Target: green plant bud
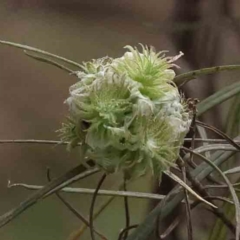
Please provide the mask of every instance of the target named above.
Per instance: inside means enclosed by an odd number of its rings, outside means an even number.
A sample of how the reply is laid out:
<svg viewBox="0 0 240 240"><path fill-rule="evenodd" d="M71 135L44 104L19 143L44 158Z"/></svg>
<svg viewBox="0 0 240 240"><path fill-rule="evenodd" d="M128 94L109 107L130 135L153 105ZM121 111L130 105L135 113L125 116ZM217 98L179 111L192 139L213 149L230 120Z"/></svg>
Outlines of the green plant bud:
<svg viewBox="0 0 240 240"><path fill-rule="evenodd" d="M70 116L67 125L66 123L60 131L63 140L70 141L70 147L74 147L78 143L84 143L87 149L86 151L87 157L91 158L108 173L116 172L121 170L130 178L139 176L144 174L150 170L155 175L160 175L162 171L167 169L174 164L179 152L179 149L188 130L191 122L191 114L188 110L183 98L179 93L177 88L172 81L175 76L175 72L171 68L175 66L173 63L181 54L172 58L163 56L163 52L157 54L153 48L142 47L142 53L138 49L127 46L128 51L121 58L113 59L107 57L82 64L82 71L76 72L79 79L77 83L70 87L70 97L64 102L68 103Z"/></svg>

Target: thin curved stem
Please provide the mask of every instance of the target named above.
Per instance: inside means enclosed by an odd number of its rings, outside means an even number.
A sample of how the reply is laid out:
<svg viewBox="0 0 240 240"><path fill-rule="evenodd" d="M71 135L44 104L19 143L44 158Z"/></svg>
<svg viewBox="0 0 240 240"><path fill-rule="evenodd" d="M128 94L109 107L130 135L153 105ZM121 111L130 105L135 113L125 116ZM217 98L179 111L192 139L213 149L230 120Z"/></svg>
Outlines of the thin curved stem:
<svg viewBox="0 0 240 240"><path fill-rule="evenodd" d="M136 224L135 225L129 226L126 228L125 228L122 230L121 231L119 235L118 240L122 240L123 235L130 230L135 228L139 225Z"/></svg>
<svg viewBox="0 0 240 240"><path fill-rule="evenodd" d="M227 141L237 149L240 151L240 146L234 142L234 140L232 139L224 133L218 129L205 123L201 122L196 120L196 124L197 124L212 131L216 133L220 136L226 139L226 141Z"/></svg>
<svg viewBox="0 0 240 240"><path fill-rule="evenodd" d="M203 187L207 189L208 188L228 188L228 186L223 184L221 185L206 185ZM240 185L240 182L237 183L232 184L232 186L235 186L233 187L238 186Z"/></svg>
<svg viewBox="0 0 240 240"><path fill-rule="evenodd" d="M128 197L126 196L124 196L124 203L125 213L126 225L125 229L128 229L130 225L130 215L129 208ZM125 176L124 178L123 189L125 191L127 191L126 180ZM125 240L128 236L128 231L126 231L123 237L123 240Z"/></svg>
<svg viewBox="0 0 240 240"><path fill-rule="evenodd" d="M92 239L93 240L95 240L94 229L93 223L94 219L94 207L95 203L98 193L99 190L107 175L105 174L107 173L104 173L99 182L95 190L92 200L90 208L89 219L90 234Z"/></svg>

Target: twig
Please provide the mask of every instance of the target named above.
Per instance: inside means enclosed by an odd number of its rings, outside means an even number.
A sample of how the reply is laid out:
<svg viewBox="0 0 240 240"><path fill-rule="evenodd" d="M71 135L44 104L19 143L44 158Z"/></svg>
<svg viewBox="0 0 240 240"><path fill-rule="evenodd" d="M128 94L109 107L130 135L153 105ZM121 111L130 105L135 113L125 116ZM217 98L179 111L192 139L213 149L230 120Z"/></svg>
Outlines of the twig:
<svg viewBox="0 0 240 240"><path fill-rule="evenodd" d="M98 191L98 195L111 196L123 197L128 196L126 197L141 198L149 199L162 200L165 196L166 195L155 194L139 192L119 191L107 190L102 190L102 189ZM68 193L88 194L92 195L95 191L95 189L81 188L75 188L67 187L59 190L60 191ZM14 187L23 187L30 190L39 190L43 188L44 186L35 185L31 185L23 183L13 183L13 184L9 182L8 185L9 188Z"/></svg>
<svg viewBox="0 0 240 240"><path fill-rule="evenodd" d="M70 143L66 141L51 140L47 140L29 139L1 139L0 142L0 144L16 144L21 143L26 144L36 144L57 145L66 145ZM194 141L197 142L205 142L220 143L224 143L228 142L224 139L209 139L195 138ZM184 141L192 141L192 138L185 138ZM238 140L232 140L236 143L240 143L240 141ZM79 145L80 147L80 144Z"/></svg>

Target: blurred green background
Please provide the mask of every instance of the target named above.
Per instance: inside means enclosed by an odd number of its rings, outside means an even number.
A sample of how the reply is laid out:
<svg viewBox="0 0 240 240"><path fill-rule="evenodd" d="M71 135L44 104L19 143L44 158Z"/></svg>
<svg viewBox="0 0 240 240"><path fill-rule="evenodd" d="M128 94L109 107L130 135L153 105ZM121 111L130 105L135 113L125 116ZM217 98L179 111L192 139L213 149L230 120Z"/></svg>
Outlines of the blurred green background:
<svg viewBox="0 0 240 240"><path fill-rule="evenodd" d="M240 2L227 0L223 1L215 0L147 0L117 0L107 1L87 0L83 1L79 0L9 0L0 2L0 39L30 45L65 57L80 62L106 56L116 57L124 54L124 45L137 45L141 43L154 46L158 50L169 50L170 55L176 55L181 49L186 55L177 62L181 67L178 73L202 67L227 64L240 64ZM20 50L0 45L0 107L1 111L0 120L1 127L0 132L1 139L59 139L56 132L67 114L67 108L63 103L68 95L68 88L76 81L75 77L44 63L37 62L29 58ZM17 188L7 189L7 181L37 184L46 184L46 169L50 166L53 176L58 176L79 163L77 150L71 153L67 152L63 146L42 146L24 144L14 145L0 145L0 214L5 212L18 204L31 193L27 190ZM81 222L66 209L56 197L52 196L26 211L19 217L6 226L0 229L0 239L7 240L59 240L66 239L81 226ZM208 77L207 81L193 81L185 88L186 96L202 99L218 89L239 79L239 73L233 72ZM124 218L123 199L116 198L96 222L96 227L106 234L111 239L117 239L117 235L120 229L124 227ZM131 224L138 223L154 203L144 200L131 200ZM65 195L69 201L87 216L91 196L73 195ZM146 177L135 181L130 188L135 191L156 191L153 179ZM224 112L217 108L205 115L205 119L216 126L222 128L225 122ZM121 181L121 176L117 175L109 178L102 188L115 188ZM89 178L74 185L94 188L100 175ZM167 239L184 239L185 232L184 228L178 228L177 232ZM196 218L196 223L204 230L209 221L200 222ZM231 102L227 101L221 108L226 110ZM80 239L89 239L88 230ZM99 197L98 204L104 201L105 197ZM202 239L200 232L197 239Z"/></svg>

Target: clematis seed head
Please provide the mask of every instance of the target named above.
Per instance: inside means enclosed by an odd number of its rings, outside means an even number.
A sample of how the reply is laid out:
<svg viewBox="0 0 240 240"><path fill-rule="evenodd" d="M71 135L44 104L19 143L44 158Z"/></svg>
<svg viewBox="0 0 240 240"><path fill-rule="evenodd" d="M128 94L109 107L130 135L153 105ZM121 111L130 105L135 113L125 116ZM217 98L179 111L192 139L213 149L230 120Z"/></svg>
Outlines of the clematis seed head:
<svg viewBox="0 0 240 240"><path fill-rule="evenodd" d="M156 175L160 175L162 171L167 169L173 165L177 157L185 136L189 129L191 121L191 113L186 104L184 98L179 92L173 81L176 72L171 68L176 67L174 63L182 54L172 57L166 57L164 52L157 53L154 48L141 45L141 51L131 46L126 47L127 51L122 57L114 59L107 57L83 63L81 71L77 72L78 81L70 87L70 95L65 102L69 107L69 119L60 131L62 139L70 141L70 147L74 147L79 143L84 143L86 147L86 155L108 173L122 171L130 178L142 175L149 171Z"/></svg>

